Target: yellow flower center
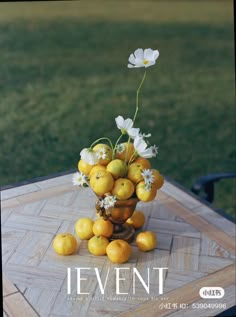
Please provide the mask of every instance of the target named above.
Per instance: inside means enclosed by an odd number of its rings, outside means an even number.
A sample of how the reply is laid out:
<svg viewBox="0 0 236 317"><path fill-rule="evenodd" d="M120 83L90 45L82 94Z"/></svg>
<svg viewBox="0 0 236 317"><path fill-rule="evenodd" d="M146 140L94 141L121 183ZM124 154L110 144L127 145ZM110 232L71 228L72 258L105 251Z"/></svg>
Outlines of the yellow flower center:
<svg viewBox="0 0 236 317"><path fill-rule="evenodd" d="M148 64L149 61L146 59L145 58L143 62L145 65Z"/></svg>

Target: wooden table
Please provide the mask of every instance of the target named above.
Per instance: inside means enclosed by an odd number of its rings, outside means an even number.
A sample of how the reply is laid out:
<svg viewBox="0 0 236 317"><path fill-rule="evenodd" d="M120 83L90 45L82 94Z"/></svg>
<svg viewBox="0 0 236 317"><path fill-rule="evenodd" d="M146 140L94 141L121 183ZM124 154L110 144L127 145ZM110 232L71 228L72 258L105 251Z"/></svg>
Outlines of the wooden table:
<svg viewBox="0 0 236 317"><path fill-rule="evenodd" d="M149 203L138 203L138 209L145 211L146 221L143 230L152 230L158 235L158 246L153 252L140 252L132 242L132 256L128 263L121 265L113 265L106 256L98 257L92 256L87 249L87 241L80 242L79 250L74 256L57 256L52 248L52 240L58 232L74 232L75 221L82 216L97 219L94 206L95 198L90 189L78 189L71 184L71 173L63 176L48 179L4 190L1 194L2 203L2 250L4 305L4 316L14 317L43 316L59 317L74 316L84 317L115 316L123 317L164 316L180 317L187 316L214 316L235 305L235 225L178 187L167 181L159 192L155 200ZM199 289L206 287L221 287L226 291L222 299L202 299L199 294ZM164 294L159 294L158 270L154 269L167 267L164 276ZM147 286L148 280L148 267L150 275L149 295L137 275L133 286L133 271L136 267ZM109 270L104 296L102 295L94 268L98 269L103 285ZM77 295L77 272L76 268L81 268L81 278L86 279L81 281L81 291L90 293ZM126 280L119 280L120 292L129 294L116 294L115 268L120 268L120 277ZM67 295L67 268L71 268L71 295ZM135 285L135 294L132 293Z"/></svg>

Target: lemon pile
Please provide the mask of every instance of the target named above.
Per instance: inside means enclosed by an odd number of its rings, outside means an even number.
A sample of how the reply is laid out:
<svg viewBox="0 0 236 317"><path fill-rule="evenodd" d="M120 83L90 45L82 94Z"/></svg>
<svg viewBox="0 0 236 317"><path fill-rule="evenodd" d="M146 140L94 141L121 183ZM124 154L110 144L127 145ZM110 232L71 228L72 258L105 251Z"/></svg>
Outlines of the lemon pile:
<svg viewBox="0 0 236 317"><path fill-rule="evenodd" d="M102 152L104 158L99 159L97 165L90 165L81 159L78 163L78 170L87 176L89 180L89 183L93 191L99 196L103 197L106 195L114 195L119 200L126 200L132 197L137 197L140 201L149 202L155 198L157 190L161 188L165 180L158 170L151 168L151 164L149 160L141 157L136 158L133 144L125 142L120 144L119 147L124 150L116 152L116 157L112 159L112 150L108 145L100 143L93 147L93 151L96 153ZM143 174L143 170L150 170L152 177L149 188L147 188Z"/></svg>
<svg viewBox="0 0 236 317"><path fill-rule="evenodd" d="M102 256L107 255L111 262L120 264L128 261L132 253L132 247L125 241L120 239L114 240L110 242L109 239L113 233L113 225L110 220L105 220L101 217L98 216L98 219L94 221L93 219L87 217L78 219L75 225L75 231L80 240L88 240L88 251L95 256ZM67 255L74 254L78 247L77 241L74 235L70 233L61 233L54 238L53 245L55 252L61 255ZM157 242L156 233L149 231L142 231L144 232L139 232L136 238L136 244L141 251L150 251L157 247ZM135 210L131 218L126 221L136 229L140 229L145 222L145 217L142 211Z"/></svg>

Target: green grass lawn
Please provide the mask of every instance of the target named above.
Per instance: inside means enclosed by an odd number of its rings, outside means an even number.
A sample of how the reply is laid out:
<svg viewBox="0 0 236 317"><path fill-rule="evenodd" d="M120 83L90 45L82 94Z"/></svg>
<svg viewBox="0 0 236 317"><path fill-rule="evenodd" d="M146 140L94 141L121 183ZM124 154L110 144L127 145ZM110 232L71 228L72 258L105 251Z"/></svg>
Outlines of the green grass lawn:
<svg viewBox="0 0 236 317"><path fill-rule="evenodd" d="M157 48L161 53L156 66L148 69L147 78L140 96L140 112L137 119L137 124L143 131L152 133L152 143L159 145L159 154L152 164L162 172L188 188L197 177L214 172L235 171L235 106L233 9L231 1L169 1L99 1L98 11L90 2L65 2L58 3L0 3L0 126L0 184L4 185L31 178L46 175L76 167L80 151L83 147L87 147L99 136L109 136L115 140L118 136L114 119L119 114L132 117L135 109L135 94L143 73L143 69L130 70L126 67L129 54L139 47ZM227 180L217 185L217 195L216 206L232 214L235 208L236 182Z"/></svg>

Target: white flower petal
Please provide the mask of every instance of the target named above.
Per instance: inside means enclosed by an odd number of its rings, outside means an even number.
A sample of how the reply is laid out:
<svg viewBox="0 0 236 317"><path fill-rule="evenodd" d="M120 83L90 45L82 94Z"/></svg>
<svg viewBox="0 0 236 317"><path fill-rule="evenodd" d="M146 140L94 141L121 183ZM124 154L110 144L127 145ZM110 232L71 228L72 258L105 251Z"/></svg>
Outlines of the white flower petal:
<svg viewBox="0 0 236 317"><path fill-rule="evenodd" d="M128 118L129 119L124 120L124 127L122 127L126 130L130 129L131 127L132 129L133 123L132 119Z"/></svg>
<svg viewBox="0 0 236 317"><path fill-rule="evenodd" d="M115 119L118 129L120 129L124 135L125 134L128 133L127 131L132 128L133 124L133 120L129 118L125 119L121 116L119 116L116 118Z"/></svg>
<svg viewBox="0 0 236 317"><path fill-rule="evenodd" d="M100 149L95 152L96 155L98 159L102 159L102 160L106 159L107 156L105 147L101 147Z"/></svg>
<svg viewBox="0 0 236 317"><path fill-rule="evenodd" d="M140 129L138 128L131 128L127 130L129 136L134 139L135 138L139 135Z"/></svg>
<svg viewBox="0 0 236 317"><path fill-rule="evenodd" d="M121 116L119 116L115 118L116 123L118 128L120 129L123 128L124 122L124 118Z"/></svg>
<svg viewBox="0 0 236 317"><path fill-rule="evenodd" d="M72 179L73 185L78 186L86 186L88 185L86 175L81 172L76 172L75 174L74 172Z"/></svg>
<svg viewBox="0 0 236 317"><path fill-rule="evenodd" d="M144 64L144 59L136 59L135 66L138 67L142 67L146 64Z"/></svg>
<svg viewBox="0 0 236 317"><path fill-rule="evenodd" d="M139 134L134 140L134 147L136 152L140 157L147 158L155 157L157 153L157 149L159 149L155 146L152 146L148 148L147 149L147 144L141 136Z"/></svg>
<svg viewBox="0 0 236 317"><path fill-rule="evenodd" d="M153 54L153 58L156 60L159 56L159 51L158 50L154 50Z"/></svg>
<svg viewBox="0 0 236 317"><path fill-rule="evenodd" d="M142 64L138 65L132 65L132 67L128 66L130 68L137 68L144 67L144 64L140 65Z"/></svg>
<svg viewBox="0 0 236 317"><path fill-rule="evenodd" d="M146 185L147 184L152 184L154 181L154 176L151 169L144 169L142 173L141 174L143 177Z"/></svg>
<svg viewBox="0 0 236 317"><path fill-rule="evenodd" d="M154 146L151 146L152 154L153 152L153 157L155 157L158 153L158 148L155 144Z"/></svg>
<svg viewBox="0 0 236 317"><path fill-rule="evenodd" d="M114 207L114 206L116 202L117 201L116 196L113 196L108 194L105 198L101 201L100 206L103 205L101 206L105 208L106 209L110 209L108 208Z"/></svg>
<svg viewBox="0 0 236 317"><path fill-rule="evenodd" d="M128 61L132 64L135 64L135 59L134 54L130 54Z"/></svg>
<svg viewBox="0 0 236 317"><path fill-rule="evenodd" d="M140 49L136 49L134 53L136 60L138 58L139 59L143 59L143 49L139 48Z"/></svg>
<svg viewBox="0 0 236 317"><path fill-rule="evenodd" d="M139 133L139 136L143 138L147 138L151 137L151 133L146 134L144 133Z"/></svg>
<svg viewBox="0 0 236 317"><path fill-rule="evenodd" d="M84 149L80 152L81 158L83 161L90 165L94 165L98 163L98 159L95 152L91 149L86 148Z"/></svg>
<svg viewBox="0 0 236 317"><path fill-rule="evenodd" d="M134 140L134 145L135 149L138 153L138 154L142 152L146 149L147 145L147 144L143 139L142 137L137 136Z"/></svg>
<svg viewBox="0 0 236 317"><path fill-rule="evenodd" d="M154 51L150 48L146 49L144 51L144 59L153 60L153 53Z"/></svg>
<svg viewBox="0 0 236 317"><path fill-rule="evenodd" d="M153 153L151 149L149 148L147 149L140 154L141 157L146 158L152 158L153 157Z"/></svg>
<svg viewBox="0 0 236 317"><path fill-rule="evenodd" d="M80 156L82 156L86 153L88 149L87 148L84 148L82 151L81 149Z"/></svg>
<svg viewBox="0 0 236 317"><path fill-rule="evenodd" d="M145 66L145 68L155 65L157 63L154 61L149 61L148 64L143 65Z"/></svg>
<svg viewBox="0 0 236 317"><path fill-rule="evenodd" d="M135 68L136 66L129 64L126 66L129 68Z"/></svg>

